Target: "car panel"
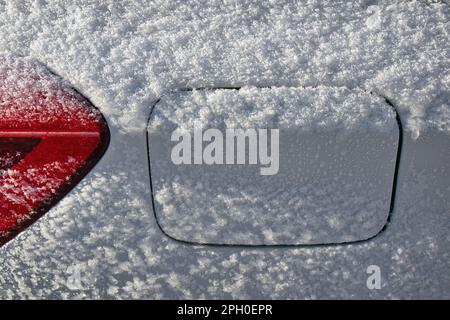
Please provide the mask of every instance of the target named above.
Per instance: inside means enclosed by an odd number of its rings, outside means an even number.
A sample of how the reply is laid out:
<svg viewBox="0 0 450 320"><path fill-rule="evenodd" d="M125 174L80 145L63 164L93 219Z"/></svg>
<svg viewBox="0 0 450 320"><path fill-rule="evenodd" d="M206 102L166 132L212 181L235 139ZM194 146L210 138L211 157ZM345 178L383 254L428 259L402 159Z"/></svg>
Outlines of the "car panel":
<svg viewBox="0 0 450 320"><path fill-rule="evenodd" d="M105 4L87 2L46 4L37 1L28 6L13 2L0 3L0 49L40 61L67 80L102 111L111 127L111 145L96 167L63 200L27 230L0 249L0 297L5 298L449 298L449 225L448 142L449 135L448 114L449 45L447 31L450 9L447 3L372 1L361 1L353 3L312 1L305 4L290 1L273 3L222 1L204 3L182 0L166 2L112 2ZM396 200L388 230L366 243L310 248L210 248L179 243L162 236L151 209L146 147L145 121L153 104L164 94L180 88L262 86L314 86L318 85L360 87L386 97L396 106L404 126L402 155L399 167ZM372 290L367 287L368 269L373 264L381 270L381 289Z"/></svg>

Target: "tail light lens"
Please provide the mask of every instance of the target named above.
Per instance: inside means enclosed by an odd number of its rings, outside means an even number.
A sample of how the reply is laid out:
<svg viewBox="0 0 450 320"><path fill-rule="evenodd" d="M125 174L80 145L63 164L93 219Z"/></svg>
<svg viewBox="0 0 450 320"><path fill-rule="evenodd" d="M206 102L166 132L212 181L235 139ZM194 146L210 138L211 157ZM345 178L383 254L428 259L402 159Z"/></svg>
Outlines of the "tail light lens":
<svg viewBox="0 0 450 320"><path fill-rule="evenodd" d="M0 56L0 235L0 246L23 230L41 216L77 184L97 162L106 150L109 140L108 126L99 111L88 101L61 79L37 63L12 56Z"/></svg>

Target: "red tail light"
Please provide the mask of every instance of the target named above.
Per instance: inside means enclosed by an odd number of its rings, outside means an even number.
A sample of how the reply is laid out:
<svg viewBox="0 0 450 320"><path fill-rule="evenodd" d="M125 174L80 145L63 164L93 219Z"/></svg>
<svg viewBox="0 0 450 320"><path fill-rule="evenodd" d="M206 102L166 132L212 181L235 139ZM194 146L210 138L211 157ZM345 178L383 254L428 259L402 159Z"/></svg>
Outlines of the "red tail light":
<svg viewBox="0 0 450 320"><path fill-rule="evenodd" d="M0 245L12 238L42 215L80 181L102 156L109 142L109 132L106 122L98 110L77 92L60 79L38 64L10 56L0 56L0 126Z"/></svg>

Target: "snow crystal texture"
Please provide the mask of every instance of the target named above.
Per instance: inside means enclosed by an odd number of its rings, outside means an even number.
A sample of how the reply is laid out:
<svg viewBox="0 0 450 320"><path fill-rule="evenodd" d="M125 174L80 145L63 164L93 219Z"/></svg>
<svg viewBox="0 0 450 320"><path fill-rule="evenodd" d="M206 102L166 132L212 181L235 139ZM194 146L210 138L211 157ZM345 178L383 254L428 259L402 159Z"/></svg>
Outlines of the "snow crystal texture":
<svg viewBox="0 0 450 320"><path fill-rule="evenodd" d="M450 184L450 142L450 54L449 35L450 7L447 1L310 1L306 2L237 0L209 1L39 1L0 1L0 52L20 54L27 60L39 60L71 83L103 112L111 127L111 146L102 161L67 197L30 228L0 250L0 297L5 298L368 298L450 298L450 236ZM149 110L163 94L182 88L244 86L273 87L360 87L386 97L398 108L405 130L395 207L387 230L373 240L356 245L306 248L213 248L179 243L161 235L151 210L145 132ZM382 289L368 290L366 267L378 264L382 273Z"/></svg>
<svg viewBox="0 0 450 320"><path fill-rule="evenodd" d="M431 126L450 131L449 97L450 75L448 42L449 36L449 5L444 3L374 1L368 0L353 3L337 1L310 1L304 4L291 1L266 2L225 0L208 2L198 1L140 1L121 2L105 1L101 3L60 1L53 2L5 2L0 5L2 16L0 27L0 50L14 52L41 60L63 77L68 79L125 130L132 130L144 124L142 119L149 106L167 90L186 87L236 86L252 85L259 86L315 86L320 85L362 87L379 92L393 101L403 113L409 130L417 135L426 127Z"/></svg>
<svg viewBox="0 0 450 320"><path fill-rule="evenodd" d="M149 149L152 185L157 217L163 230L174 238L196 243L252 245L313 244L338 243L365 240L377 234L386 223L389 210L398 144L399 132L394 109L381 98L359 90L320 87L312 89L292 88L255 88L207 90L183 92L165 96L154 107L149 124ZM256 132L254 141L247 140L242 153L250 149L249 144L255 143L256 164L249 164L249 154L242 165L224 165L228 152L229 139L224 130L232 128L256 130L263 128L279 130L279 141L272 140L270 130L266 144ZM201 126L204 133L208 128L218 129L222 133L221 144L215 151L221 164L192 164L192 154L195 150L194 126ZM271 175L261 175L261 159L257 152L263 142L269 147L276 143L279 149L271 152ZM188 142L189 163L174 164L172 157L173 147ZM171 142L171 135L176 129L189 134L180 142Z"/></svg>

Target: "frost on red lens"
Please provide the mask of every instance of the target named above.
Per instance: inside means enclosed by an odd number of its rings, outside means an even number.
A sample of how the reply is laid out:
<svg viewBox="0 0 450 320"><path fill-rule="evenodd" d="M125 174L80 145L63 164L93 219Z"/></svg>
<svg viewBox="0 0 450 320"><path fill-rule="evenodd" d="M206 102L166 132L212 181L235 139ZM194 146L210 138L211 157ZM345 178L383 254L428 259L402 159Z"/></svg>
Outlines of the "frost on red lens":
<svg viewBox="0 0 450 320"><path fill-rule="evenodd" d="M37 219L74 187L102 156L109 141L109 132L106 122L98 110L93 107L91 103L72 88L67 83L38 63L9 55L1 55L0 60L0 246L12 238Z"/></svg>

